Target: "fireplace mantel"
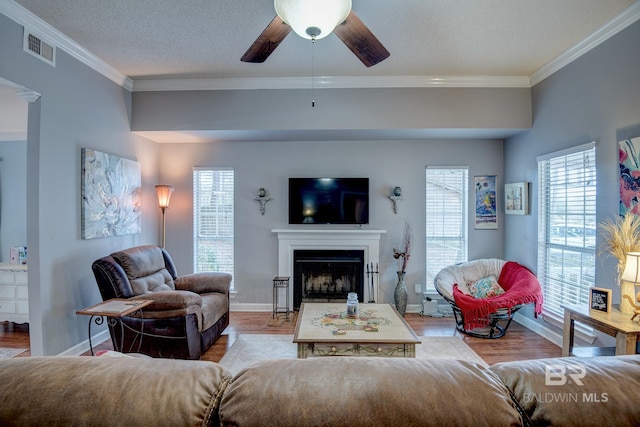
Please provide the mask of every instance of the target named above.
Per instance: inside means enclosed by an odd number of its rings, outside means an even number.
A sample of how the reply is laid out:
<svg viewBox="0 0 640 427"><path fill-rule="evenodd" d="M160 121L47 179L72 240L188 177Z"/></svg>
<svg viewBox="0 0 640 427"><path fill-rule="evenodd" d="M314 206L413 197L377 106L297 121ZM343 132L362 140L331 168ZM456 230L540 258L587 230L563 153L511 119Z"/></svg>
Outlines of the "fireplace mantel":
<svg viewBox="0 0 640 427"><path fill-rule="evenodd" d="M313 228L309 229L275 229L271 231L277 235L278 241L278 275L293 277L293 250L330 250L334 249L345 250L364 250L365 265L379 266L380 248L380 240L382 235L386 233L386 230L365 229L328 229ZM378 302L378 278L376 278L372 297L370 286L370 278L365 276L365 290L364 301L372 300ZM290 292L294 292L291 287Z"/></svg>

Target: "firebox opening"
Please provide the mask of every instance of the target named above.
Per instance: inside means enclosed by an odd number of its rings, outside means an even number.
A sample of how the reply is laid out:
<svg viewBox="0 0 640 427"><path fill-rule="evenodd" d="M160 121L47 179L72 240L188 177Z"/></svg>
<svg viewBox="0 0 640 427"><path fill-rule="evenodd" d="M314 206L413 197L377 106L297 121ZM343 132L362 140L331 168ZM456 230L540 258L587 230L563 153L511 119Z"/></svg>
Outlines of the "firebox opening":
<svg viewBox="0 0 640 427"><path fill-rule="evenodd" d="M360 302L364 302L364 250L294 250L294 275L293 279L294 301L294 310L298 310L303 302L333 302L338 299L346 302L348 292L356 292Z"/></svg>

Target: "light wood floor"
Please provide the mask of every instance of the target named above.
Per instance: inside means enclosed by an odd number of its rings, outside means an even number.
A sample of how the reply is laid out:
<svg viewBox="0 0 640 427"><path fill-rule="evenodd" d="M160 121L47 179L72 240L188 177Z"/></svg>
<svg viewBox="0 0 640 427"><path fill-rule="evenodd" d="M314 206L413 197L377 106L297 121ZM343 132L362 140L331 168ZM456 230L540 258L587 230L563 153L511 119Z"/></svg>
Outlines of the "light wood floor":
<svg viewBox="0 0 640 427"><path fill-rule="evenodd" d="M456 331L453 318L433 318L413 313L407 313L405 319L418 336L460 336L487 364L493 364L498 362L533 359L561 356L561 348L553 343L515 322L512 323L505 337L498 339L485 339L470 337ZM294 324L274 328L268 325L272 313L262 312L231 312L229 325L223 334L209 350L202 356L202 360L218 362L240 334L281 334L294 335ZM7 322L2 322L0 326L0 347L21 348L29 348L28 332L22 327L13 327ZM112 349L111 341L98 345L95 350ZM29 356L30 352L25 352L19 356Z"/></svg>
<svg viewBox="0 0 640 427"><path fill-rule="evenodd" d="M408 313L404 318L418 336L460 336L487 364L493 364L499 362L532 359L561 356L561 348L553 343L515 322L512 323L505 337L498 339L486 339L470 337L457 331L453 318L433 318L415 313ZM218 361L233 343L239 334L285 334L294 335L294 325L283 327L271 327L267 326L272 313L244 313L232 312L230 318L230 325L212 347L202 356L204 360Z"/></svg>

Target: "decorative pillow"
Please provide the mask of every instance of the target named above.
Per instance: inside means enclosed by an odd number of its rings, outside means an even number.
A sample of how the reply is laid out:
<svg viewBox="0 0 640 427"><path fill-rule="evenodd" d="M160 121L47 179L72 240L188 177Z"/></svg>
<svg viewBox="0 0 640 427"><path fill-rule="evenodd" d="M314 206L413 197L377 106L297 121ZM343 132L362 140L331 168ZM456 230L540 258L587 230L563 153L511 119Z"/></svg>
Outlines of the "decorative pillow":
<svg viewBox="0 0 640 427"><path fill-rule="evenodd" d="M470 284L469 285L470 292L473 297L478 298L484 298L493 297L504 293L504 289L500 286L495 276L492 275L487 277L480 279Z"/></svg>

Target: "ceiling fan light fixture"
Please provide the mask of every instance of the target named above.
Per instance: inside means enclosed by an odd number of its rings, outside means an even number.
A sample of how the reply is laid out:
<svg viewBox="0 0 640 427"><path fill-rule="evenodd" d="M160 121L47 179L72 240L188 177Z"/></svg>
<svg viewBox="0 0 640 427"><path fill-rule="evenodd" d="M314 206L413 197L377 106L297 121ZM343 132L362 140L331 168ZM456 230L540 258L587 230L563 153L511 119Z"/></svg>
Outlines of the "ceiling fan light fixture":
<svg viewBox="0 0 640 427"><path fill-rule="evenodd" d="M331 33L337 25L343 22L351 12L352 0L274 0L274 7L278 16L293 29L294 32L305 39L313 39L317 40L325 37Z"/></svg>

